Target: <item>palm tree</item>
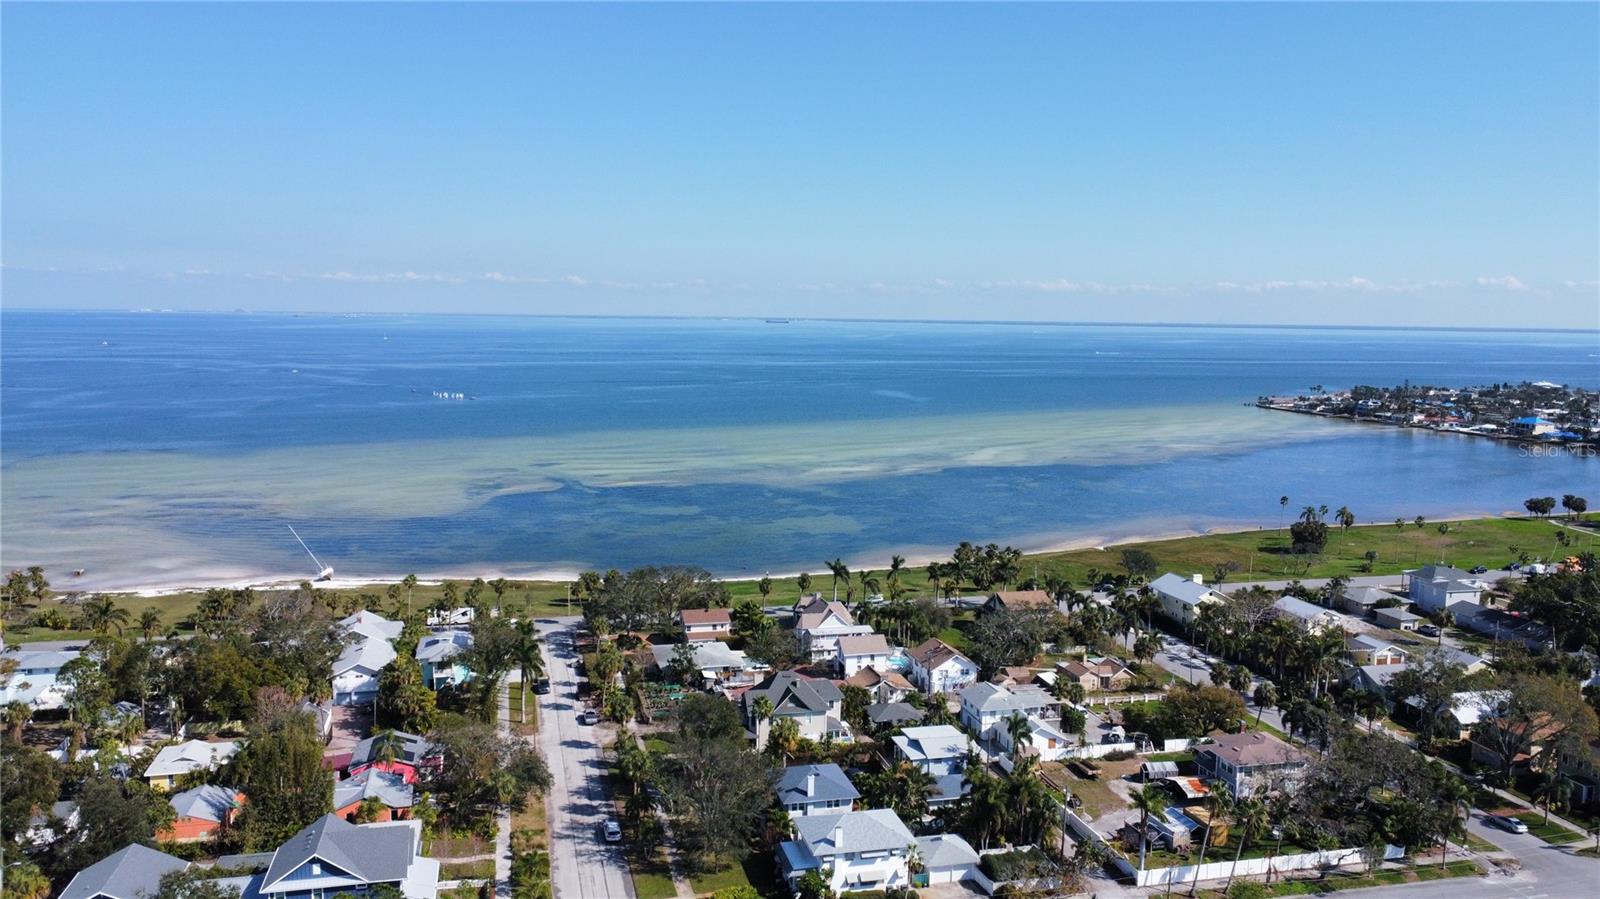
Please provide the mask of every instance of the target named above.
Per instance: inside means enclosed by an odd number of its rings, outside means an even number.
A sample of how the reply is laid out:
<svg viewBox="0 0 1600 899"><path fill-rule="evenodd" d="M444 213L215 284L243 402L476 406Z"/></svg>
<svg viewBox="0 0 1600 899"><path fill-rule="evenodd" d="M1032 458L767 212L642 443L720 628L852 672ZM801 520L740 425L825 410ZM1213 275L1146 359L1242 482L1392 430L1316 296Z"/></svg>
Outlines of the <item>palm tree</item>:
<svg viewBox="0 0 1600 899"><path fill-rule="evenodd" d="M401 583L405 589L406 603L406 616L409 617L411 611L412 591L418 583L418 577L413 573L409 573L402 579Z"/></svg>
<svg viewBox="0 0 1600 899"><path fill-rule="evenodd" d="M83 616L85 625L97 633L106 634L114 627L119 634L129 622L130 616L128 610L119 606L109 596L97 596L85 602Z"/></svg>
<svg viewBox="0 0 1600 899"><path fill-rule="evenodd" d="M1148 821L1153 816L1159 821L1167 820L1165 811L1169 803L1169 798L1163 788L1156 784L1146 784L1131 795L1129 801L1130 807L1140 813L1139 839L1140 848L1139 869L1145 870L1146 851L1148 843Z"/></svg>
<svg viewBox="0 0 1600 899"><path fill-rule="evenodd" d="M141 634L147 639L152 637L161 629L162 617L161 612L154 608L147 608L141 614L138 621L138 627Z"/></svg>
<svg viewBox="0 0 1600 899"><path fill-rule="evenodd" d="M1448 829L1443 835L1443 848L1441 854L1441 865L1445 862L1450 836L1459 834L1462 838L1465 850L1465 821L1470 815L1472 791L1463 781L1452 775L1444 774L1445 779L1440 792L1440 798L1450 806L1452 812ZM1546 824L1549 811L1547 802L1546 809Z"/></svg>
<svg viewBox="0 0 1600 899"><path fill-rule="evenodd" d="M850 572L847 566L843 563L841 559L837 558L825 563L832 575L833 598L836 602L838 598L838 586L841 578L845 580L848 588Z"/></svg>
<svg viewBox="0 0 1600 899"><path fill-rule="evenodd" d="M1267 809L1263 803L1255 799L1245 799L1236 804L1233 816L1233 823L1239 842L1227 882L1222 893L1228 893L1234 880L1238 862L1249 842L1260 835L1267 827Z"/></svg>
<svg viewBox="0 0 1600 899"><path fill-rule="evenodd" d="M1006 720L1005 729L1012 752L1013 758L1020 761L1023 748L1030 742L1032 730L1029 720L1019 712L1015 712Z"/></svg>
<svg viewBox="0 0 1600 899"><path fill-rule="evenodd" d="M800 737L796 721L792 717L776 718L772 723L769 730L767 746L768 751L782 758L787 758L798 744Z"/></svg>
<svg viewBox="0 0 1600 899"><path fill-rule="evenodd" d="M1256 720L1256 726L1259 730L1262 712L1267 708L1276 706L1278 698L1276 689L1270 682L1263 682L1255 688L1253 699L1254 703L1257 707Z"/></svg>
<svg viewBox="0 0 1600 899"><path fill-rule="evenodd" d="M520 670L521 722L526 723L527 701L526 697L528 681L543 678L546 674L543 652L543 640L536 623L531 619L525 619L516 624L516 642L513 648L513 654Z"/></svg>
<svg viewBox="0 0 1600 899"><path fill-rule="evenodd" d="M1209 815L1205 836L1201 843L1200 852L1196 867L1194 880L1188 895L1195 896L1201 868L1204 866L1206 851L1211 840L1211 835L1227 817L1231 812L1233 804L1233 796L1226 782L1218 780L1211 783L1207 801Z"/></svg>
<svg viewBox="0 0 1600 899"><path fill-rule="evenodd" d="M1279 500L1280 508L1280 529L1282 529L1283 515L1291 498L1286 495L1282 495Z"/></svg>

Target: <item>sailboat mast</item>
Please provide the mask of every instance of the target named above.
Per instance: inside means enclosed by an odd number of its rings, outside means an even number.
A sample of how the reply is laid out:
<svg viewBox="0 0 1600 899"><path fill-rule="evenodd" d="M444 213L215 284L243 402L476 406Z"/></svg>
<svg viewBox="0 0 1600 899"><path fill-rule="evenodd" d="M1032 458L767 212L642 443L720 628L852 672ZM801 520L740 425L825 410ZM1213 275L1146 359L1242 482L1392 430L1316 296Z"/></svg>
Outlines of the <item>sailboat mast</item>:
<svg viewBox="0 0 1600 899"><path fill-rule="evenodd" d="M324 568L321 562L309 548L291 525L287 526L297 541L312 559L320 573Z"/></svg>

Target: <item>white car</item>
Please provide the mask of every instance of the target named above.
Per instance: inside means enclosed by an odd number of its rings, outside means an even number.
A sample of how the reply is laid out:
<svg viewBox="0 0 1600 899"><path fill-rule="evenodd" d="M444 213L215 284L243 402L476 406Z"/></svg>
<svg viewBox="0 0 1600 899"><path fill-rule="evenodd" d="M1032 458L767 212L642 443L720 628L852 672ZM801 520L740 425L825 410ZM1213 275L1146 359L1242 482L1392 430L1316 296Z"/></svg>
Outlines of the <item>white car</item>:
<svg viewBox="0 0 1600 899"><path fill-rule="evenodd" d="M617 821L613 819L606 819L603 823L601 828L603 839L610 844L622 841L622 832Z"/></svg>
<svg viewBox="0 0 1600 899"><path fill-rule="evenodd" d="M582 725L589 726L595 725L598 721L598 714L592 709L586 709L578 714L578 723Z"/></svg>

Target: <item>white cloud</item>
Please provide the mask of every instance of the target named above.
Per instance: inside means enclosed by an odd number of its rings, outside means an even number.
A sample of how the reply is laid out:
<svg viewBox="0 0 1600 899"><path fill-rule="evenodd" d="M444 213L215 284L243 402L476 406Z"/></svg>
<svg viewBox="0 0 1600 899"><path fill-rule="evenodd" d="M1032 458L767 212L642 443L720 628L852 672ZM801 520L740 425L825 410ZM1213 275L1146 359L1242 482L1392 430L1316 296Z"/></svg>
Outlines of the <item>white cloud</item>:
<svg viewBox="0 0 1600 899"><path fill-rule="evenodd" d="M1515 276L1507 275L1496 277L1479 276L1474 280L1477 285L1483 287L1494 287L1514 291L1527 290L1527 285Z"/></svg>

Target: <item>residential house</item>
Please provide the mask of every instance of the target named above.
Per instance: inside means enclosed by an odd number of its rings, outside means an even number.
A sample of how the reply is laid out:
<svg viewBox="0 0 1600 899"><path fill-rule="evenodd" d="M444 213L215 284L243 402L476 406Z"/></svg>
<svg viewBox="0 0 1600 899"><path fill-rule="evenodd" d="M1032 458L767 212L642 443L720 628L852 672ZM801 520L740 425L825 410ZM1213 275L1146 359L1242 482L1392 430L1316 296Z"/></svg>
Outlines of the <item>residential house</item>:
<svg viewBox="0 0 1600 899"><path fill-rule="evenodd" d="M926 694L953 693L975 682L979 674L979 667L971 660L953 647L941 640L933 637L910 651L910 676L913 683Z"/></svg>
<svg viewBox="0 0 1600 899"><path fill-rule="evenodd" d="M882 890L894 887L910 887L908 857L916 839L891 809L874 809L836 814L799 817L794 820L796 839L779 844L777 851L780 872L793 891L795 883L809 871L819 871L835 894Z"/></svg>
<svg viewBox="0 0 1600 899"><path fill-rule="evenodd" d="M338 622L343 632L353 637L367 639L376 639L390 642L399 638L404 628L404 622L390 620L374 612L367 610L359 610Z"/></svg>
<svg viewBox="0 0 1600 899"><path fill-rule="evenodd" d="M1219 593L1205 586L1202 574L1196 574L1189 580L1169 571L1148 585L1158 601L1162 615L1183 627L1189 627L1197 619L1199 607L1206 604L1224 602L1225 598Z"/></svg>
<svg viewBox="0 0 1600 899"><path fill-rule="evenodd" d="M1345 658L1356 667L1392 665L1404 665L1408 659L1408 654L1390 642L1369 634L1356 634L1347 637L1345 641Z"/></svg>
<svg viewBox="0 0 1600 899"><path fill-rule="evenodd" d="M317 703L310 700L303 700L298 707L302 712L312 717L313 724L322 740L325 744L331 739L333 715L331 705L326 703Z"/></svg>
<svg viewBox="0 0 1600 899"><path fill-rule="evenodd" d="M47 809L31 815L21 836L21 841L36 848L43 848L65 837L80 824L79 804L73 800L56 801Z"/></svg>
<svg viewBox="0 0 1600 899"><path fill-rule="evenodd" d="M892 651L884 635L874 633L867 634L841 636L836 640L837 652L835 664L843 677L848 678L864 668L887 669Z"/></svg>
<svg viewBox="0 0 1600 899"><path fill-rule="evenodd" d="M1025 666L1005 666L995 671L988 681L992 683L1004 686L1021 686L1035 683L1036 675L1033 669Z"/></svg>
<svg viewBox="0 0 1600 899"><path fill-rule="evenodd" d="M932 776L935 784L933 793L929 800L930 807L950 804L959 800L965 790L964 771L968 754L975 750L971 737L952 725L929 725L905 728L891 739L896 759L908 762Z"/></svg>
<svg viewBox="0 0 1600 899"><path fill-rule="evenodd" d="M62 709L69 698L69 689L59 679L61 669L69 662L79 657L87 644L81 641L52 641L16 645L0 655L0 665L11 664L15 666L10 675L0 682L0 704L23 703L37 712Z"/></svg>
<svg viewBox="0 0 1600 899"><path fill-rule="evenodd" d="M1005 720L1018 713L1025 717L1058 718L1060 701L1038 686L1006 686L989 683L976 683L962 690L960 696L960 717L963 724L983 740L994 739L996 727L1002 727Z"/></svg>
<svg viewBox="0 0 1600 899"><path fill-rule="evenodd" d="M1412 602L1426 612L1433 613L1448 611L1454 606L1464 603L1477 606L1481 595L1490 585L1469 573L1449 566L1431 565L1412 571L1405 571L1408 595Z"/></svg>
<svg viewBox="0 0 1600 899"><path fill-rule="evenodd" d="M1371 617L1380 606L1392 607L1403 603L1400 597L1381 588L1372 586L1348 588L1338 605L1346 612L1363 617Z"/></svg>
<svg viewBox="0 0 1600 899"><path fill-rule="evenodd" d="M1243 733L1215 735L1211 742L1195 747L1194 752L1199 775L1204 779L1226 783L1235 797L1246 798L1261 791L1288 790L1302 776L1309 760L1305 753L1274 736L1260 731L1248 731Z"/></svg>
<svg viewBox="0 0 1600 899"><path fill-rule="evenodd" d="M754 737L757 749L765 749L772 719L787 718L794 720L801 737L820 741L824 739L851 740L850 727L843 722L841 690L832 682L824 679L811 678L791 670L776 672L757 686L746 691L741 698L746 726ZM766 698L771 706L771 717L764 719L757 713L757 705L760 698Z"/></svg>
<svg viewBox="0 0 1600 899"><path fill-rule="evenodd" d="M1514 436L1523 437L1532 437L1552 434L1559 430L1558 426L1550 420L1537 416L1525 416L1511 420L1507 425L1508 433Z"/></svg>
<svg viewBox="0 0 1600 899"><path fill-rule="evenodd" d="M1002 609L1018 610L1025 609L1042 609L1055 610L1057 606L1053 596L1045 590L1021 590L1017 591L1000 591L990 594L982 609L988 613Z"/></svg>
<svg viewBox="0 0 1600 899"><path fill-rule="evenodd" d="M866 690L874 703L899 703L916 690L915 686L897 671L892 670L880 671L876 668L867 667L861 669L845 680L845 685L858 687Z"/></svg>
<svg viewBox="0 0 1600 899"><path fill-rule="evenodd" d="M858 624L843 604L836 602L824 602L815 599L796 618L795 631L802 648L813 662L835 659L838 653L837 641L840 637L864 635L874 633L870 626Z"/></svg>
<svg viewBox="0 0 1600 899"><path fill-rule="evenodd" d="M419 769L434 763L431 755L435 746L424 737L399 731L383 731L361 741L355 746L345 770L349 777L353 777L368 769L377 769L399 775L409 784L417 783Z"/></svg>
<svg viewBox="0 0 1600 899"><path fill-rule="evenodd" d="M418 642L414 655L421 669L424 684L435 690L445 687L453 687L471 679L473 673L461 660L461 655L473 646L473 638L469 631L449 630L425 635Z"/></svg>
<svg viewBox="0 0 1600 899"><path fill-rule="evenodd" d="M189 862L139 844L131 844L77 873L57 899L139 899L157 894L162 877L170 873L186 870L190 866Z"/></svg>
<svg viewBox="0 0 1600 899"><path fill-rule="evenodd" d="M161 791L170 790L180 778L192 773L215 770L226 764L237 754L241 747L239 743L232 741L209 742L198 739L162 747L144 773L144 779L155 789Z"/></svg>
<svg viewBox="0 0 1600 899"><path fill-rule="evenodd" d="M1475 674L1489 668L1490 664L1488 660L1471 652L1447 645L1439 645L1429 650L1427 655L1438 655L1450 662L1462 668L1465 674Z"/></svg>
<svg viewBox="0 0 1600 899"><path fill-rule="evenodd" d="M476 620L477 609L470 606L464 606L448 609L429 609L425 621L428 627L458 627L472 624Z"/></svg>
<svg viewBox="0 0 1600 899"><path fill-rule="evenodd" d="M1290 621L1303 632L1315 634L1343 627L1343 616L1339 613L1292 596L1284 596L1273 603L1273 612L1275 616Z"/></svg>
<svg viewBox="0 0 1600 899"><path fill-rule="evenodd" d="M1522 721L1507 721L1492 708L1483 710L1483 717L1472 729L1469 737L1470 757L1473 762L1497 770L1504 770L1506 766L1503 753L1508 749L1512 752L1509 768L1512 774L1519 775L1533 769L1535 761L1544 752L1548 739L1560 729L1545 719L1533 724Z"/></svg>
<svg viewBox="0 0 1600 899"><path fill-rule="evenodd" d="M686 640L693 641L711 640L730 637L732 633L731 611L725 608L682 609L677 616L682 633Z"/></svg>
<svg viewBox="0 0 1600 899"><path fill-rule="evenodd" d="M174 842L197 842L214 838L231 826L245 798L243 793L230 788L207 784L172 795L169 800L175 815L173 822L158 833L158 840Z"/></svg>
<svg viewBox="0 0 1600 899"><path fill-rule="evenodd" d="M388 640L374 637L358 637L355 642L348 644L333 664L332 691L335 705L364 705L374 702L378 693L380 672L398 655Z"/></svg>
<svg viewBox="0 0 1600 899"><path fill-rule="evenodd" d="M381 884L395 888L406 899L437 899L440 862L422 855L422 823L412 820L355 825L332 813L310 824L278 848L257 888L262 899L320 899L342 893L364 895Z"/></svg>
<svg viewBox="0 0 1600 899"><path fill-rule="evenodd" d="M1408 661L1395 664L1369 664L1354 668L1347 677L1347 681L1353 689L1376 694L1384 700L1386 706L1393 705L1388 693L1389 684L1395 676L1409 667Z"/></svg>
<svg viewBox="0 0 1600 899"><path fill-rule="evenodd" d="M916 846L921 868L920 879L926 879L926 885L931 886L976 880L980 860L977 852L960 835L945 833L916 837Z"/></svg>
<svg viewBox="0 0 1600 899"><path fill-rule="evenodd" d="M1401 631L1412 632L1416 631L1423 619L1419 616L1402 607L1376 608L1373 613L1373 617L1377 624L1383 627Z"/></svg>
<svg viewBox="0 0 1600 899"><path fill-rule="evenodd" d="M356 820L364 803L375 799L378 807L374 821L400 820L410 817L414 799L414 786L401 775L376 768L366 768L355 776L336 782L333 791L333 814L352 822Z"/></svg>
<svg viewBox="0 0 1600 899"><path fill-rule="evenodd" d="M1108 692L1126 689L1134 679L1134 672L1121 661L1108 656L1096 659L1075 660L1056 663L1057 678L1063 678L1079 683L1086 692Z"/></svg>
<svg viewBox="0 0 1600 899"><path fill-rule="evenodd" d="M994 738L1002 749L1013 756L1026 755L1035 755L1042 761L1055 761L1065 756L1068 750L1078 745L1078 741L1061 730L1058 724L1039 717L1030 716L1025 718L1030 733L1020 749L1013 743L1009 728L1009 721L1004 721L995 729Z"/></svg>
<svg viewBox="0 0 1600 899"><path fill-rule="evenodd" d="M721 640L708 639L691 642L695 656L695 663L702 688L711 689L720 687L728 689L757 683L771 670L765 663L752 659L742 650L735 650ZM674 663L679 644L651 644L650 649L653 663L658 669L668 670Z"/></svg>
<svg viewBox="0 0 1600 899"><path fill-rule="evenodd" d="M812 815L837 814L850 810L860 794L843 771L836 763L788 766L776 786L778 803L794 818Z"/></svg>
<svg viewBox="0 0 1600 899"><path fill-rule="evenodd" d="M866 708L866 718L874 728L897 727L916 724L924 719L923 711L905 702L892 702L888 703L873 703Z"/></svg>
<svg viewBox="0 0 1600 899"><path fill-rule="evenodd" d="M1508 696L1507 691L1463 691L1452 694L1450 706L1440 714L1436 730L1441 736L1454 733L1457 740L1469 740L1474 727L1483 721L1498 714L1498 709ZM1412 696L1405 701L1413 710L1422 710L1423 704L1420 697Z"/></svg>

